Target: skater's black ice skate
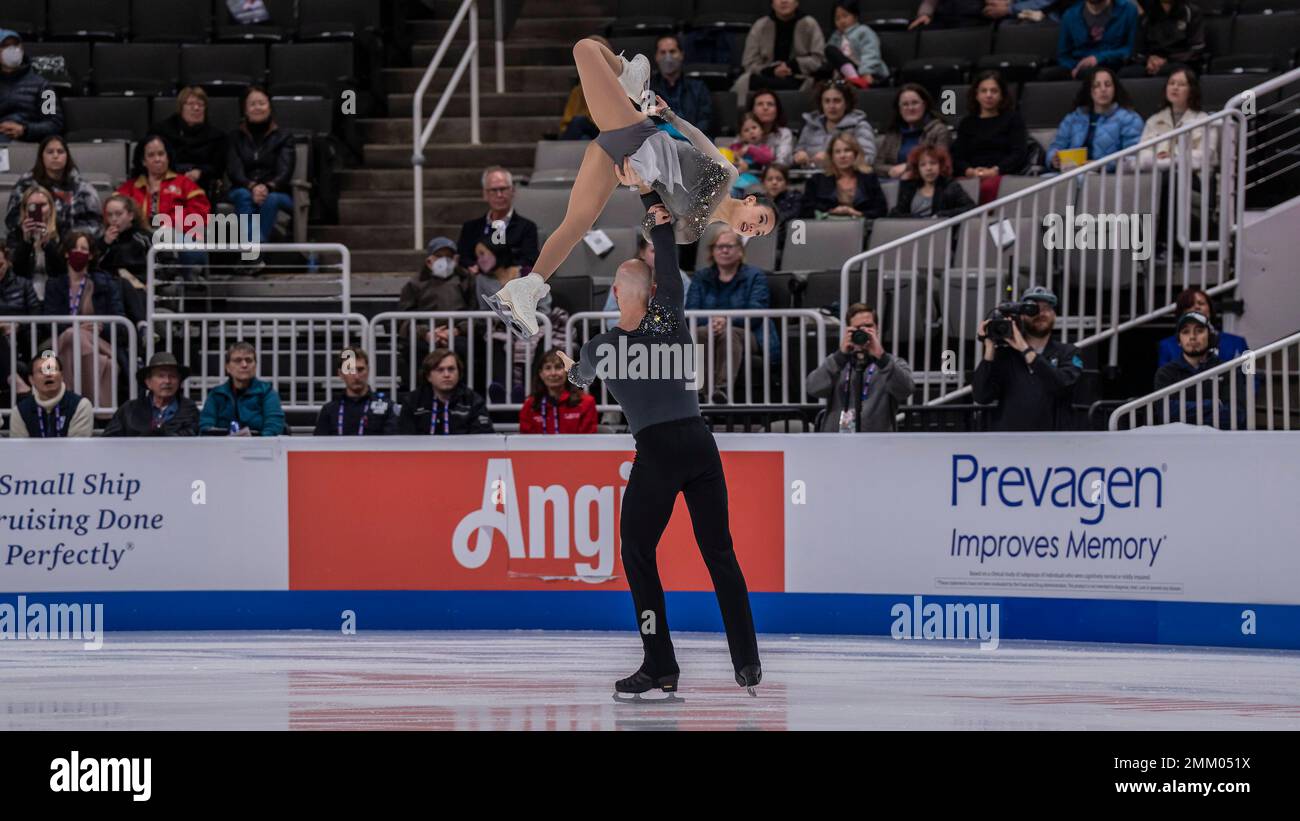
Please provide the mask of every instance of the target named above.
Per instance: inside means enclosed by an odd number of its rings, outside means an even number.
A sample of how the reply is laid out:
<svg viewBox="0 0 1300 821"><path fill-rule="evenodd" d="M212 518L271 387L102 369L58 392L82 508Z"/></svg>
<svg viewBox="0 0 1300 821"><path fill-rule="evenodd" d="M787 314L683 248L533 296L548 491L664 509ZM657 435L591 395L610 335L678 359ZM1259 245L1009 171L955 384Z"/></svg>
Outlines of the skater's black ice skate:
<svg viewBox="0 0 1300 821"><path fill-rule="evenodd" d="M615 686L614 701L622 703L667 703L684 701L677 696L678 674L672 674L658 677L652 676L642 670L638 670L632 676L616 681ZM665 696L646 697L643 695L654 689L660 689Z"/></svg>
<svg viewBox="0 0 1300 821"><path fill-rule="evenodd" d="M738 685L745 688L750 696L757 697L756 687L761 682L762 676L761 666L757 664L752 664L744 667L736 673L735 678Z"/></svg>

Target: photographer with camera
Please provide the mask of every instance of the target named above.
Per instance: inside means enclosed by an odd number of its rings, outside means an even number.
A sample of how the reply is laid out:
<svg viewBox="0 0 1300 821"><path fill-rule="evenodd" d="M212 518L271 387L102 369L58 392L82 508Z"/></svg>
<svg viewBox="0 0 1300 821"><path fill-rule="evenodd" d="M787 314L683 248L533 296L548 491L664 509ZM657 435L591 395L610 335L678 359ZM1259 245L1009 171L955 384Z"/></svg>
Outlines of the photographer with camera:
<svg viewBox="0 0 1300 821"><path fill-rule="evenodd" d="M848 306L846 320L848 325L839 350L830 356L808 377L808 390L811 395L827 399L827 407L819 427L820 432L879 432L894 431L898 405L910 397L914 385L911 367L907 361L887 353L880 342L875 310L861 302Z"/></svg>
<svg viewBox="0 0 1300 821"><path fill-rule="evenodd" d="M978 339L983 342L984 354L972 377L972 395L975 402L985 404L997 402L997 407L991 411L990 431L1047 431L1071 429L1073 392L1082 372L1082 361L1076 347L1050 339L1056 318L1057 296L1042 285L1026 290L1019 303L1001 303L980 326Z"/></svg>

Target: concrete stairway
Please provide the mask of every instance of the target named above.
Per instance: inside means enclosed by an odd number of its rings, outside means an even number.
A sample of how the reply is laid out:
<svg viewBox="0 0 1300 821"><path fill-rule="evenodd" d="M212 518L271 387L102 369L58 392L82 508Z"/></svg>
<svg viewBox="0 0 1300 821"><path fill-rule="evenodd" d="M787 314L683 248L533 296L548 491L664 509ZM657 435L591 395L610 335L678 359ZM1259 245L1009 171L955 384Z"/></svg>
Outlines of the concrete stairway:
<svg viewBox="0 0 1300 821"><path fill-rule="evenodd" d="M491 164L502 164L516 173L530 173L536 142L547 132L557 131L564 104L576 76L572 61L572 44L585 35L600 32L612 16L614 3L600 0L525 0L520 18L505 44L506 94L496 94L493 49L492 3L480 2L480 145L470 144L468 75L463 77L424 154L425 236L458 236L462 223L485 212L481 195L480 170ZM315 241L346 243L352 251L354 279L363 291L381 290L380 280L405 279L417 271L424 253L414 250L411 155L413 94L461 0L433 0L429 19L408 19L413 44L406 65L389 66L383 73L390 117L360 121L365 144L363 166L342 172L340 182L340 225L311 227L310 238ZM461 52L454 48L437 74L424 101L425 115L433 110ZM456 43L468 42L467 27L463 25Z"/></svg>

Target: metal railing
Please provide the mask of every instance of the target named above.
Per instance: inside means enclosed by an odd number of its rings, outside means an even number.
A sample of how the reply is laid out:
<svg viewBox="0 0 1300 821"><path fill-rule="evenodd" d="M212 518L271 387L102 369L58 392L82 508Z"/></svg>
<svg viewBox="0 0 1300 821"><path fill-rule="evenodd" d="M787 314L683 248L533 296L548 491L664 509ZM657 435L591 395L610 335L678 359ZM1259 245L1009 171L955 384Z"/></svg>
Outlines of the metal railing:
<svg viewBox="0 0 1300 821"><path fill-rule="evenodd" d="M1300 68L1283 74L1238 94L1228 102L1227 108L1243 112L1250 126L1242 136L1246 145L1243 168L1244 191L1249 191L1300 167ZM1276 102L1260 105L1261 96L1279 91L1279 98Z"/></svg>
<svg viewBox="0 0 1300 821"><path fill-rule="evenodd" d="M1018 298L1029 286L1047 285L1059 296L1057 334L1080 348L1110 340L1109 364L1118 362L1118 331L1170 312L1177 292L1194 284L1214 294L1232 287L1242 248L1231 240L1243 218L1244 200L1233 185L1217 185L1215 181L1241 174L1243 159L1232 136L1244 131L1245 119L1239 111L1225 110L1145 142L1093 161L849 258L841 267L840 307L842 324L855 279L861 301L891 308L881 313L892 354L909 359L927 404L947 402L970 393L964 376L979 358L978 325L999 302ZM1095 238L1106 241L1106 249L1072 247L1078 235L1078 215L1106 216ZM1152 256L1140 267L1129 242L1135 237L1150 246ZM1153 254L1158 236L1167 242L1163 266ZM1160 144L1173 145L1172 161L1155 157ZM1135 216L1142 230L1133 233L1130 217ZM943 348L933 347L936 335L944 340ZM1193 193L1201 192L1199 210ZM1198 137L1202 150L1192 151Z"/></svg>
<svg viewBox="0 0 1300 821"><path fill-rule="evenodd" d="M813 309L745 309L741 310L693 310L685 312L688 320L700 328L708 328L714 318L725 319L729 327L736 327L733 320L746 319L749 332L737 335L697 332L697 368L701 368L701 402L703 406L728 405L783 407L820 404L821 400L808 394L807 378L828 355L826 333L827 317ZM578 359L582 347L589 339L617 323L617 312L580 312L572 315L565 327L564 348L571 357ZM597 396L598 410L604 411L619 410L602 383ZM718 393L725 395L726 403L715 403L712 398ZM728 364L722 372L717 371L724 363ZM773 355L773 344L780 353Z"/></svg>
<svg viewBox="0 0 1300 821"><path fill-rule="evenodd" d="M160 301L183 313L195 303L240 301L239 290L250 288L251 278L212 279L163 278L159 275L164 271L200 267L210 270L220 269L209 261L200 266L172 255L183 252L237 254L242 249L229 243L210 242L152 244L147 256L146 291L146 318L151 319L161 311ZM273 288L282 292L275 295L260 293L255 297L258 304L312 300L340 307L342 314L352 313L351 250L341 243L262 243L256 246L257 260L239 260L244 263L262 262L268 254L305 254L314 269L334 269L326 275L258 281L258 289ZM279 267L299 272L301 265L280 266L274 263L264 266L265 273L274 273ZM319 262L322 254L339 256L338 264ZM166 295L159 294L160 284L175 291ZM238 269L240 262L233 262L223 267ZM332 286L324 291L321 286Z"/></svg>
<svg viewBox="0 0 1300 821"><path fill-rule="evenodd" d="M65 383L71 382L71 390L89 399L97 416L111 415L125 398L136 398L137 388L134 371L137 361L137 331L126 317L85 315L39 316L0 316L0 325L11 329L4 337L4 361L9 375L16 379L19 374L19 363L30 363L38 354L50 349L61 358ZM10 404L0 409L0 417L16 409L17 391L10 389ZM107 383L101 382L101 371Z"/></svg>
<svg viewBox="0 0 1300 821"><path fill-rule="evenodd" d="M1184 422L1231 430L1257 430L1259 414L1264 414L1264 430L1290 430L1298 426L1292 419L1293 398L1291 394L1297 372L1296 366L1300 366L1300 333L1296 333L1253 351L1247 351L1235 358L1122 405L1111 413L1108 422L1109 431L1117 431L1125 421L1128 428L1172 422ZM1264 392L1263 405L1259 404L1260 381ZM1294 405L1300 412L1300 401Z"/></svg>
<svg viewBox="0 0 1300 821"><path fill-rule="evenodd" d="M414 202L414 249L419 250L424 248L423 177L424 151L442 115L466 69L470 68L470 143L480 145L478 0L464 0L450 24L415 92L412 103L412 155ZM467 14L469 19L468 26L468 44L439 99L434 110L426 123L423 116L423 97ZM496 94L504 94L504 18L501 0L493 0L495 49Z"/></svg>
<svg viewBox="0 0 1300 821"><path fill-rule="evenodd" d="M269 382L280 396L284 411L316 411L344 389L338 374L342 349L367 342L369 322L361 314L181 314L159 313L150 318L147 348L151 356L155 349L170 351L193 372L182 389L201 406L210 391L226 380L225 353L230 345L241 340L255 345L258 362L256 378Z"/></svg>
<svg viewBox="0 0 1300 821"><path fill-rule="evenodd" d="M396 397L399 389L416 390L420 360L436 347L447 347L460 355L465 364L464 383L484 395L489 410L518 410L532 386L532 372L535 355L553 346L554 332L549 316L540 312L536 314L539 332L533 340L523 341L514 336L493 311L399 311L380 313L371 318L366 346L370 354L371 384L377 390L388 390Z"/></svg>

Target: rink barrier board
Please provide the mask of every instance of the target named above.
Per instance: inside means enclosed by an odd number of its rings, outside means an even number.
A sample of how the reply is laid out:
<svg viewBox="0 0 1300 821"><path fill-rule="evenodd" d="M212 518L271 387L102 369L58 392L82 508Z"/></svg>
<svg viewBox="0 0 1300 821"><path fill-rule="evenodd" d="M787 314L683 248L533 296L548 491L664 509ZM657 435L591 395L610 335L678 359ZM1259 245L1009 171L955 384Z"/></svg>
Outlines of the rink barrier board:
<svg viewBox="0 0 1300 821"><path fill-rule="evenodd" d="M384 630L522 630L623 631L635 642L637 627L627 593L618 591L196 591L43 593L25 594L28 604L101 603L104 607L104 626L110 637L113 631L310 630L341 632L344 611L352 611L357 635ZM999 641L1017 640L1199 646L1249 649L1300 650L1300 605L1004 597L996 598L925 596L924 603L999 605ZM913 594L888 595L751 593L752 608L758 633L888 636L895 621L894 606L914 603ZM723 628L714 593L668 591L665 604L673 632L721 632ZM1243 612L1253 611L1255 634L1242 633ZM0 594L0 602L14 602L18 594ZM975 642L955 642L973 649Z"/></svg>

